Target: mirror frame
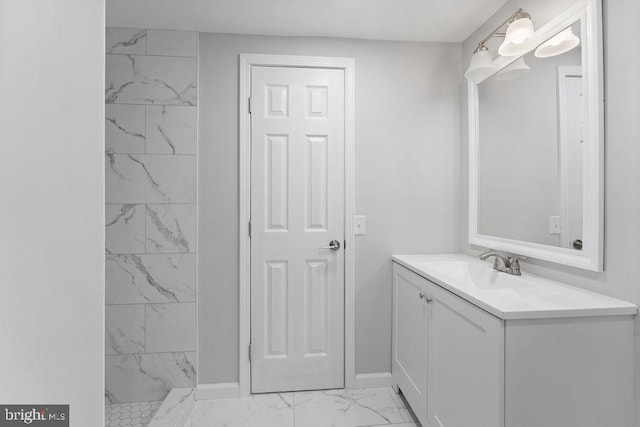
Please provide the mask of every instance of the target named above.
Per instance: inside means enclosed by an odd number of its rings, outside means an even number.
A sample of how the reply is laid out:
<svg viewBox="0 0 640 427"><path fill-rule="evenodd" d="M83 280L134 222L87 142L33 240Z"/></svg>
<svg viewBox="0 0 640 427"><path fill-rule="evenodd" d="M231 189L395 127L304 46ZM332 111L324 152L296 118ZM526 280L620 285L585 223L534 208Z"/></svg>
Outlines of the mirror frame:
<svg viewBox="0 0 640 427"><path fill-rule="evenodd" d="M581 0L534 32L534 47L522 55L523 56L554 35L579 20L582 22L582 65L587 77L584 87L586 93L585 160L583 174L583 216L584 240L589 243L583 251L480 234L478 228L478 181L479 119L479 107L478 84L468 81L469 181L468 238L469 244L526 256L533 258L593 271L603 272L604 194L604 119L602 39L601 11L602 7L600 0ZM520 57L498 57L494 62L499 71Z"/></svg>

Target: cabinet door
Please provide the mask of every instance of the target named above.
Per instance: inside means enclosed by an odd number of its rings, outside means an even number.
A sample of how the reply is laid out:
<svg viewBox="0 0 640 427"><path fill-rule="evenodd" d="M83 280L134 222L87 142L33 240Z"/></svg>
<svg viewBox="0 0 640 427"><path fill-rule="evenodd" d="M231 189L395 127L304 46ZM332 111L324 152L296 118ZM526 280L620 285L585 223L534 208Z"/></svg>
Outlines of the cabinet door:
<svg viewBox="0 0 640 427"><path fill-rule="evenodd" d="M392 366L394 381L401 389L406 399L423 425L426 421L427 385L427 305L424 301L425 288L428 282L414 273L394 263L393 310L393 340L392 353L393 361Z"/></svg>
<svg viewBox="0 0 640 427"><path fill-rule="evenodd" d="M428 371L428 427L503 427L504 347L504 332L502 320L495 317L434 284L430 283L427 294L429 310Z"/></svg>

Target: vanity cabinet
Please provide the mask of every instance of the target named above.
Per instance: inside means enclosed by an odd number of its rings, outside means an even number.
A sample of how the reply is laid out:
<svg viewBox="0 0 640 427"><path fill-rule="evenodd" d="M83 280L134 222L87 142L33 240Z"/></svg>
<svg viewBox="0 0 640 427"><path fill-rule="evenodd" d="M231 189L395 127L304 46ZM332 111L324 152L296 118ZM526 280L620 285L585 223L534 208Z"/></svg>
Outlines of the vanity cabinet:
<svg viewBox="0 0 640 427"><path fill-rule="evenodd" d="M493 427L502 425L502 400L504 335L502 321L394 262L393 357L393 377L422 425L450 427L464 426Z"/></svg>
<svg viewBox="0 0 640 427"><path fill-rule="evenodd" d="M411 264L417 256L394 256L393 270L392 365L393 384L400 389L423 427L630 427L633 423L633 319L638 307L621 301L561 284L529 288L489 287L484 289L456 288L440 277L422 273L438 271L422 261ZM494 299L497 293L505 294L514 309L507 309ZM487 267L483 277L503 279ZM522 281L542 280L523 276ZM525 304L536 304L536 310Z"/></svg>

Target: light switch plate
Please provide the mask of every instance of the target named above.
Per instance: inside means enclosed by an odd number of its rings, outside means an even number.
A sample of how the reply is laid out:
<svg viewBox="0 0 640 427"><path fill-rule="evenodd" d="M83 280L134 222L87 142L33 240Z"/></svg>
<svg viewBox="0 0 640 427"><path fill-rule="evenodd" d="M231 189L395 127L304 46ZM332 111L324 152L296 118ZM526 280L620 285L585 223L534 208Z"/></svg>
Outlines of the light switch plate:
<svg viewBox="0 0 640 427"><path fill-rule="evenodd" d="M549 219L549 231L550 235L559 235L560 233L560 216L550 216Z"/></svg>
<svg viewBox="0 0 640 427"><path fill-rule="evenodd" d="M357 235L365 235L366 233L366 217L362 215L354 215L354 234Z"/></svg>

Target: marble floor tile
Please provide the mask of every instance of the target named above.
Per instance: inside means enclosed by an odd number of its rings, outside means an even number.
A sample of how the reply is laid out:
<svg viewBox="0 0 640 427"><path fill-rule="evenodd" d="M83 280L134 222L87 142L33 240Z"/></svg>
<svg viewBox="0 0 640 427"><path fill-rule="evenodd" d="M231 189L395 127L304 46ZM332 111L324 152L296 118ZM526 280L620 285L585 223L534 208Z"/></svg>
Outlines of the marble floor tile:
<svg viewBox="0 0 640 427"><path fill-rule="evenodd" d="M136 253L145 252L145 206L133 204L109 204L105 206L106 231L105 232L105 249L107 254Z"/></svg>
<svg viewBox="0 0 640 427"><path fill-rule="evenodd" d="M105 103L175 105L196 105L197 63L196 58L183 57L106 54L106 82Z"/></svg>
<svg viewBox="0 0 640 427"><path fill-rule="evenodd" d="M154 55L177 56L193 57L197 57L198 41L198 33L194 31L159 30L149 29L147 32L147 55Z"/></svg>
<svg viewBox="0 0 640 427"><path fill-rule="evenodd" d="M189 387L187 388L176 388L172 389L156 412L149 424L149 427L171 427L182 426L180 419L188 416L195 403L195 387Z"/></svg>
<svg viewBox="0 0 640 427"><path fill-rule="evenodd" d="M108 54L146 54L146 30L142 29L130 28L106 27L106 48L105 52Z"/></svg>
<svg viewBox="0 0 640 427"><path fill-rule="evenodd" d="M121 403L141 401L156 401L163 400L172 389L178 387L193 387L196 383L196 352L185 353L180 352L176 353L163 353L110 356L105 356L105 395L108 403Z"/></svg>
<svg viewBox="0 0 640 427"><path fill-rule="evenodd" d="M112 304L187 302L195 302L196 286L196 254L141 254L139 255L107 255L105 265L106 287L106 304Z"/></svg>
<svg viewBox="0 0 640 427"><path fill-rule="evenodd" d="M392 398L396 406L399 410L402 417L403 421L417 423L417 419L409 408L402 394L397 394L394 390L390 388L389 391Z"/></svg>
<svg viewBox="0 0 640 427"><path fill-rule="evenodd" d="M333 390L294 393L295 409L295 427L349 427L379 425L385 425L404 422L402 417L387 388L380 388L376 389L354 390Z"/></svg>
<svg viewBox="0 0 640 427"><path fill-rule="evenodd" d="M169 154L196 154L197 130L197 107L189 106L146 106L146 130L147 134L146 143L146 153Z"/></svg>
<svg viewBox="0 0 640 427"><path fill-rule="evenodd" d="M126 305L107 305L105 308L105 350L107 355L123 354L142 353L145 351L145 308L144 304L130 304Z"/></svg>
<svg viewBox="0 0 640 427"><path fill-rule="evenodd" d="M146 245L147 253L190 253L195 251L196 235L196 205L146 205Z"/></svg>
<svg viewBox="0 0 640 427"><path fill-rule="evenodd" d="M191 415L191 427L294 427L293 393L284 394L265 394L233 399L223 399L200 401L196 402Z"/></svg>
<svg viewBox="0 0 640 427"><path fill-rule="evenodd" d="M145 323L146 351L151 353L156 352L196 351L196 303L167 303L165 304L147 304L146 307Z"/></svg>
<svg viewBox="0 0 640 427"><path fill-rule="evenodd" d="M127 105L105 104L105 147L107 152L114 153L145 153L145 118L146 110L144 105Z"/></svg>

